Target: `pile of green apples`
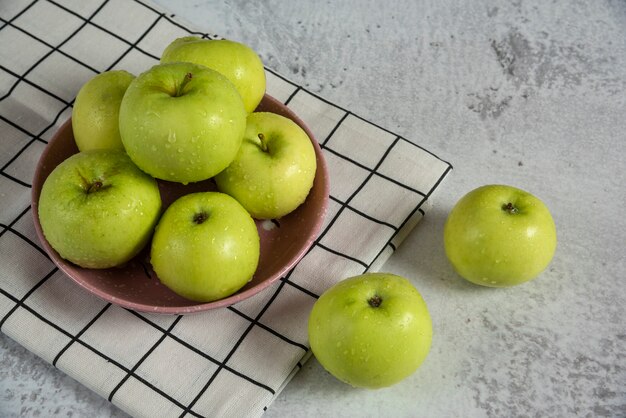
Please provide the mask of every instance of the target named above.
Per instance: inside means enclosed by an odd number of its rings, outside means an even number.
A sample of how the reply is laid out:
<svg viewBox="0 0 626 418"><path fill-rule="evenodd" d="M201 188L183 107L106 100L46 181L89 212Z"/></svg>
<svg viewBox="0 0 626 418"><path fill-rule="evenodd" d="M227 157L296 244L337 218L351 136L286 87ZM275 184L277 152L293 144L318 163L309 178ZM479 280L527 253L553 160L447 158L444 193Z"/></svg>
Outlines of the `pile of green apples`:
<svg viewBox="0 0 626 418"><path fill-rule="evenodd" d="M304 202L312 187L316 172L316 154L311 140L305 131L292 120L274 113L255 111L265 94L266 83L264 66L259 56L249 46L233 41L184 37L175 40L165 48L159 63L136 77L124 70L107 71L94 77L81 87L73 107L72 130L79 152L66 159L53 170L43 184L38 205L39 220L45 238L61 257L81 267L99 269L120 266L132 259L150 242L150 262L161 282L179 295L198 302L210 302L233 294L251 280L258 266L260 251L260 239L254 219L276 219L289 214ZM157 180L185 184L213 179L218 191L193 192L183 196L164 209Z"/></svg>
<svg viewBox="0 0 626 418"><path fill-rule="evenodd" d="M123 70L103 73L86 84L77 95L72 119L74 136L80 152L60 164L45 181L39 204L39 217L46 238L62 257L87 268L104 268L119 265L134 257L152 237L151 262L160 280L178 294L196 301L212 301L234 293L251 279L259 260L259 236L253 219L280 218L300 206L311 189L316 169L315 153L307 134L290 120L274 114L254 112L265 92L263 64L249 47L230 41L211 41L188 37L175 40L165 49L160 63L136 78ZM345 279L325 291L315 303L308 320L308 334L312 352L324 368L339 379L356 387L375 388L388 387L408 377L422 364L430 349L433 331L430 315L424 299L408 279L389 273L368 273ZM490 185L477 188L461 198L450 212L444 228L445 254L460 276L476 284L493 287L514 286L534 279L548 266L556 249L556 230L552 216L542 201L525 191L507 185ZM187 183L213 178L220 192L195 193L180 197L161 214L161 200L155 178L167 181Z"/></svg>

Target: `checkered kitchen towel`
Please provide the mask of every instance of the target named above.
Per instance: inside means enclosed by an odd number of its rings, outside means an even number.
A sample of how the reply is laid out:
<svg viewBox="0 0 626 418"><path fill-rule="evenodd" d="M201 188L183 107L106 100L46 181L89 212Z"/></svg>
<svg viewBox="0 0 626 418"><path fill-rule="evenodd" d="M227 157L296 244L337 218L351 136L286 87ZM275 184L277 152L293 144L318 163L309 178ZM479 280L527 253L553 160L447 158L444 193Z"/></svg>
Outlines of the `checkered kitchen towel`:
<svg viewBox="0 0 626 418"><path fill-rule="evenodd" d="M30 207L31 182L38 159L52 135L71 114L73 100L81 85L100 71L123 68L137 75L156 63L167 43L180 36L194 34L211 38L207 33L195 31L144 0L14 0L0 2L0 331L134 416L259 416L310 355L306 331L308 314L317 297L337 280L380 267L424 213L429 198L451 168L449 164L416 145L312 94L268 69L268 93L286 104L308 124L323 148L331 178L331 198L326 223L313 248L289 274L255 297L230 307L187 316L155 315L133 312L105 302L84 291L61 273L45 254L35 235Z"/></svg>

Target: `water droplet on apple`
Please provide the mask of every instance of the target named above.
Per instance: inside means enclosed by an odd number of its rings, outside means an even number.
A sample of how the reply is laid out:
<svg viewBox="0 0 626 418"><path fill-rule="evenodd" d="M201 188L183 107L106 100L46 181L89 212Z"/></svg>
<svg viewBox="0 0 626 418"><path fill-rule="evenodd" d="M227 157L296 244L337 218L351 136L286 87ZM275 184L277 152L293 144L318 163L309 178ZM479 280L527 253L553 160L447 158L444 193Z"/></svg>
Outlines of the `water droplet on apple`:
<svg viewBox="0 0 626 418"><path fill-rule="evenodd" d="M177 149L178 153L182 153L183 152L183 148L180 147Z"/></svg>

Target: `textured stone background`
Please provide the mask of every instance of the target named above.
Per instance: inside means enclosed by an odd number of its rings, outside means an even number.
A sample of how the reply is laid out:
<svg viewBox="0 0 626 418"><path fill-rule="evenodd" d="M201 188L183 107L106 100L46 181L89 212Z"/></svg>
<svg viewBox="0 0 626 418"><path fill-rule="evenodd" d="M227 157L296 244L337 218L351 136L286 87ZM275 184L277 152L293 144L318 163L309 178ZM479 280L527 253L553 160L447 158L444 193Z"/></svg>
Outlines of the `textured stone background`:
<svg viewBox="0 0 626 418"><path fill-rule="evenodd" d="M433 209L388 262L384 269L410 278L424 296L432 313L435 333L431 353L417 373L392 388L375 391L355 390L334 380L313 360L309 361L270 408L266 416L426 416L430 417L575 416L626 416L626 291L623 283L626 266L626 189L626 1L504 1L458 2L452 0L375 2L237 1L226 2L158 0L165 7L203 29L249 44L260 53L266 65L318 94L437 153L456 167L437 195ZM559 235L559 247L550 268L537 280L512 289L485 289L470 285L454 274L443 253L442 230L448 211L465 192L487 183L509 183L539 195L552 210ZM125 416L119 410L0 335L0 405L12 416Z"/></svg>

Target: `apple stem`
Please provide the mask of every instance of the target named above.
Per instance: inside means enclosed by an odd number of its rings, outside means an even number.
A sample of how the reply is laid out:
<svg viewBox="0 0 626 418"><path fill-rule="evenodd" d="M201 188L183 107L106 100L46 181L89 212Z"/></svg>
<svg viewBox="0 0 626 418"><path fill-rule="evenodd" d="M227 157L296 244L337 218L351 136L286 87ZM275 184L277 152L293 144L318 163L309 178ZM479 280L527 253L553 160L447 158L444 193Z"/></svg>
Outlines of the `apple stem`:
<svg viewBox="0 0 626 418"><path fill-rule="evenodd" d="M260 141L260 145L261 149L265 152L269 151L268 150L267 140L264 134L260 133L259 132L258 137Z"/></svg>
<svg viewBox="0 0 626 418"><path fill-rule="evenodd" d="M97 191L101 189L103 185L103 184L101 181L97 180L91 184L87 190L87 193L92 193Z"/></svg>
<svg viewBox="0 0 626 418"><path fill-rule="evenodd" d="M193 218L193 222L199 225L205 222L208 218L209 217L207 213L203 211L202 212L196 213Z"/></svg>
<svg viewBox="0 0 626 418"><path fill-rule="evenodd" d="M376 308L380 306L382 302L382 298L380 296L376 295L375 295L368 300L368 304L372 307Z"/></svg>
<svg viewBox="0 0 626 418"><path fill-rule="evenodd" d="M503 210L508 213L511 214L515 214L519 212L518 208L514 206L511 202L506 203L508 204L503 204L502 209Z"/></svg>
<svg viewBox="0 0 626 418"><path fill-rule="evenodd" d="M175 97L179 97L182 96L184 88L193 77L192 72L191 74L190 72L186 74L181 83L177 88L175 95Z"/></svg>

